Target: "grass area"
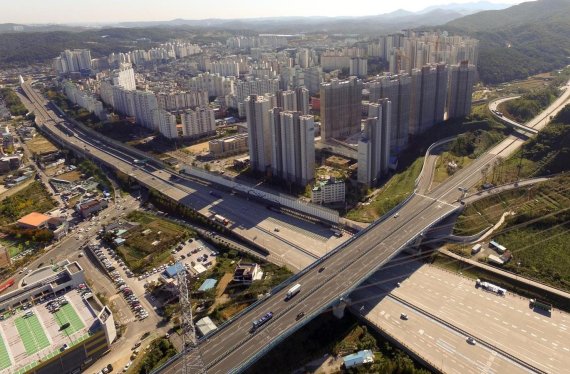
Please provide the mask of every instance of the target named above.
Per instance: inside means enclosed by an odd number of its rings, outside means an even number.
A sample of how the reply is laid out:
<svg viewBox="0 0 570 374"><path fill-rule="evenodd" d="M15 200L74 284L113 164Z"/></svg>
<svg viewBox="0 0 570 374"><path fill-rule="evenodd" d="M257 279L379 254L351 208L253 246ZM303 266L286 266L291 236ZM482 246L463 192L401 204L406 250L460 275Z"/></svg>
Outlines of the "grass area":
<svg viewBox="0 0 570 374"><path fill-rule="evenodd" d="M0 225L5 225L11 223L32 212L46 212L54 208L56 204L41 182L36 181L21 191L0 201Z"/></svg>
<svg viewBox="0 0 570 374"><path fill-rule="evenodd" d="M64 330L67 335L70 335L82 329L85 326L76 312L70 304L65 305L61 306L59 311L55 313L56 318L58 323L60 327L66 323L71 324Z"/></svg>
<svg viewBox="0 0 570 374"><path fill-rule="evenodd" d="M457 156L452 153L448 152L443 152L439 157L436 163L434 174L432 181L435 183L441 183L451 176L457 171L468 166L475 160L467 156ZM455 170L447 166L451 162L456 164L458 166Z"/></svg>
<svg viewBox="0 0 570 374"><path fill-rule="evenodd" d="M289 278L292 274L288 269L269 263L262 263L261 266L264 273L263 280L255 281L250 285L246 285L230 283L226 287L222 296L224 300L229 300L215 307L209 315L214 320L220 323L227 320L257 300L259 295L263 295L279 284ZM235 269L237 260L241 258L241 262L259 262L245 256L241 256L235 251L230 251L218 257L216 265L210 270L200 276L200 279L213 278L220 280L227 274L233 274ZM213 303L214 293L210 292L202 296L202 300L211 299L209 303ZM198 288L201 282L199 281L194 283L194 291Z"/></svg>
<svg viewBox="0 0 570 374"><path fill-rule="evenodd" d="M135 373L139 373L143 374L150 373L154 369L165 363L166 361L177 353L174 347L168 339L161 338L153 341L145 352L143 358L136 367L132 368L128 372Z"/></svg>
<svg viewBox="0 0 570 374"><path fill-rule="evenodd" d="M478 232L483 226L495 223L505 211L511 211L516 214L506 219L504 229L493 238L512 251L513 259L503 267L506 269L557 287L570 290L570 253L567 249L567 244L570 240L570 192L568 188L570 177L564 176L536 185L502 193L483 199L467 207L463 214L459 217L454 232L465 235Z"/></svg>
<svg viewBox="0 0 570 374"><path fill-rule="evenodd" d="M408 168L394 175L375 195L371 201L361 204L347 213L346 218L360 222L372 222L377 219L404 200L412 193L415 187L415 181L420 174L424 158L420 157Z"/></svg>
<svg viewBox="0 0 570 374"><path fill-rule="evenodd" d="M16 327L24 345L27 355L31 355L50 345L49 341L43 330L43 329L36 315L26 318L20 317L15 320Z"/></svg>
<svg viewBox="0 0 570 374"><path fill-rule="evenodd" d="M11 366L11 361L8 353L7 348L4 342L8 340L3 337L0 333L0 370L3 370Z"/></svg>
<svg viewBox="0 0 570 374"><path fill-rule="evenodd" d="M524 203L530 198L529 188L520 188L515 190L506 191L499 194L494 194L484 199L479 200L474 203L467 206L461 215L457 219L454 229L454 234L458 235L467 236L476 234L489 227L497 223L502 215L508 211L516 211L516 207L524 207Z"/></svg>
<svg viewBox="0 0 570 374"><path fill-rule="evenodd" d="M171 258L170 252L175 245L184 240L196 235L186 228L175 223L155 215L149 213L134 211L127 216L126 219L139 225L131 229L123 236L127 241L118 248L118 252L128 265L133 272L140 274L161 264L167 263ZM151 230L147 234L143 234L146 230Z"/></svg>
<svg viewBox="0 0 570 374"><path fill-rule="evenodd" d="M46 138L41 135L42 134L38 134L33 138L25 143L33 154L42 154L47 153L54 152L58 150L58 148Z"/></svg>
<svg viewBox="0 0 570 374"><path fill-rule="evenodd" d="M309 368L303 367L312 360L320 358L325 354L350 354L362 349L371 349L375 354L375 363L364 365L353 372L366 373L380 373L387 374L398 373L421 374L430 372L413 363L411 358L401 351L394 348L374 332L370 332L365 326L360 325L353 315L348 314L341 320L336 319L329 312L314 319L274 348L244 372L249 374L266 373L290 373L297 369L302 368L303 372L313 372Z"/></svg>

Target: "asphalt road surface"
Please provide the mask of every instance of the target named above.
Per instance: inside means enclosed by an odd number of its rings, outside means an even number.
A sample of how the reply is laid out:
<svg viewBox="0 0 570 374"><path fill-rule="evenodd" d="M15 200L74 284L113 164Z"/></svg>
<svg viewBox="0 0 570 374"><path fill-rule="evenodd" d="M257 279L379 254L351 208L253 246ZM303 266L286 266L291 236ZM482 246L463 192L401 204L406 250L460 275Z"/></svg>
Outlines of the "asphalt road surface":
<svg viewBox="0 0 570 374"><path fill-rule="evenodd" d="M426 229L444 217L456 211L460 205L456 202L461 195L458 187L469 187L477 184L481 178L479 170L500 155L515 149L512 145L517 139L508 139L436 188L427 195L416 194L410 201L399 210L398 215L372 225L342 248L322 261L319 265L307 270L297 281L303 286L301 292L291 300L285 301L286 288L270 296L254 308L249 309L233 322L200 344L200 351L208 371L212 373L224 373L243 369L275 344L303 325L304 322L317 315L341 296L345 295L399 252L398 251ZM121 152L110 149L104 150L116 156L109 159L109 155L97 148L89 150L107 163L111 162L122 167L132 167L133 158L121 161ZM254 334L250 333L251 321L270 311L274 312L274 317ZM145 184L157 188L156 177L151 177L145 172L140 173L134 167L133 174ZM176 360L162 372L172 373L178 372L183 364L182 360ZM177 200L183 201L184 197L179 195L181 191L177 188L162 190L165 194L174 194ZM298 322L296 317L301 310L306 316ZM83 146L76 136L72 138L80 143L75 146Z"/></svg>

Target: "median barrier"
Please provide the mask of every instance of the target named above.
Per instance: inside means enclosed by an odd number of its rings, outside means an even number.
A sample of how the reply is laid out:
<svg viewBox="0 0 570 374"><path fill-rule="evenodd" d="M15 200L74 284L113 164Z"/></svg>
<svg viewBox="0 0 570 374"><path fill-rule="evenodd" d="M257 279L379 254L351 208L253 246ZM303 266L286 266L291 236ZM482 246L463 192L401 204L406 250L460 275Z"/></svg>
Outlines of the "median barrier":
<svg viewBox="0 0 570 374"><path fill-rule="evenodd" d="M392 298L411 309L416 311L445 326L450 329L455 331L467 337L474 337L479 343L487 348L497 352L508 358L512 361L536 373L546 374L546 372L530 364L507 352L493 344L489 343L473 334L466 331L421 308L395 295L391 294L388 297Z"/></svg>

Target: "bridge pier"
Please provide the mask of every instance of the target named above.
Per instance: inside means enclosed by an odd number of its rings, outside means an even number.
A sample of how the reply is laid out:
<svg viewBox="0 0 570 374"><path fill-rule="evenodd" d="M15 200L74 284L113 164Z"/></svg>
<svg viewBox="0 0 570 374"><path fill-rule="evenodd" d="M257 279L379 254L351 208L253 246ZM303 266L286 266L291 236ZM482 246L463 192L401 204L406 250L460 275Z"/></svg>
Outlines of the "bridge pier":
<svg viewBox="0 0 570 374"><path fill-rule="evenodd" d="M341 319L344 317L346 306L350 303L350 299L342 297L333 305L332 310L333 314L337 319Z"/></svg>

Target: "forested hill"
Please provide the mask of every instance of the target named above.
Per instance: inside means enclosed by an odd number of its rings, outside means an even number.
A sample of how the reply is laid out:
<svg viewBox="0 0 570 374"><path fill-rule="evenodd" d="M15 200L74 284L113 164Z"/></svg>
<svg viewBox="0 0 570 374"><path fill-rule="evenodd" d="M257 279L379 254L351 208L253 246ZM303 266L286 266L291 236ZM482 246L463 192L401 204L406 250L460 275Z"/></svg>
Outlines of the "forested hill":
<svg viewBox="0 0 570 374"><path fill-rule="evenodd" d="M486 11L460 18L445 24L442 28L451 32L470 35L480 40L480 50L478 67L481 79L488 83L497 83L517 79L522 79L537 73L556 69L570 64L570 0L539 0L525 3L502 10L494 11Z"/></svg>

